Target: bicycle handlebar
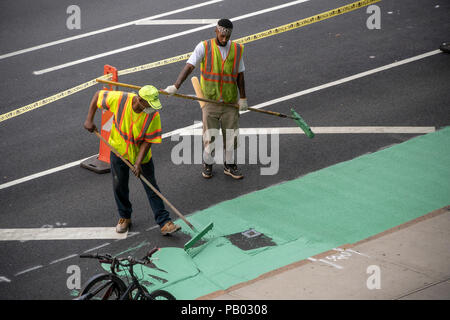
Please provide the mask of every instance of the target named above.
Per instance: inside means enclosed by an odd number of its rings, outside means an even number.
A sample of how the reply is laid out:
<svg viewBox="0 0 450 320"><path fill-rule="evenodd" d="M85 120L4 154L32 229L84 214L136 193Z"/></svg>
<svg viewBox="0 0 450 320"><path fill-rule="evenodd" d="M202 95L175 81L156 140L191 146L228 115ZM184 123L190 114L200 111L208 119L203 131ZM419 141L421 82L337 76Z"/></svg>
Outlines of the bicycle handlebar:
<svg viewBox="0 0 450 320"><path fill-rule="evenodd" d="M113 257L109 254L102 255L96 254L82 254L81 253L80 258L92 258L100 260L101 263L110 263L110 264L114 262L120 265L125 267L136 264L146 264L150 262L149 258L160 249L156 247L152 249L141 259L134 259L133 257L129 256L125 258L117 258ZM124 264L120 262L128 260L129 264Z"/></svg>
<svg viewBox="0 0 450 320"><path fill-rule="evenodd" d="M108 261L113 259L113 258L110 254L100 255L98 253L96 254L82 254L81 253L80 258L92 258L102 260Z"/></svg>
<svg viewBox="0 0 450 320"><path fill-rule="evenodd" d="M160 249L156 247L152 249L151 249L144 258L148 257L149 258Z"/></svg>

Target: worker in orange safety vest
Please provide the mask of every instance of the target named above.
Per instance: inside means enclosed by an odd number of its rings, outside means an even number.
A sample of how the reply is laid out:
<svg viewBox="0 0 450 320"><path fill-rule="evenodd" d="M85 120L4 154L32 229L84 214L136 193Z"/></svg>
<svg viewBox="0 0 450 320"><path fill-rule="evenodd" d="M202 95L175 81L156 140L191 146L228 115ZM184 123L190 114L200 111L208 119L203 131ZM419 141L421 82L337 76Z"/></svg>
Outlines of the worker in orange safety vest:
<svg viewBox="0 0 450 320"><path fill-rule="evenodd" d="M146 85L139 90L139 94L116 91L101 90L96 92L91 101L84 128L90 132L97 130L93 121L97 108L107 109L114 114L113 124L108 142L126 159L134 166L133 172L138 178L142 173L159 192L155 177L151 148L151 144L162 143L160 114L157 110L161 109L161 104L159 100L159 92L154 86ZM116 227L117 233L123 233L129 230L131 223L132 206L129 200L129 167L112 151L110 157L114 196L120 217ZM168 212L165 208L163 202L156 193L143 183L144 188L155 218L156 223L160 226L162 235L166 235L178 231L181 227L172 222Z"/></svg>
<svg viewBox="0 0 450 320"><path fill-rule="evenodd" d="M212 166L214 162L212 154L214 150L214 133L222 127L223 143L225 151L224 173L236 179L242 179L243 175L236 165L235 151L238 145L239 119L239 111L246 111L248 107L245 89L244 72L245 68L243 58L244 46L230 40L233 27L232 21L225 19L220 19L215 29L216 37L199 43L185 65L174 84L167 87L165 91L171 95L175 94L182 84L198 64L200 64L201 78L201 88L205 98L222 102L239 104L239 109L211 103L206 103L202 110L203 134L203 142L204 146L202 176L206 178L212 178ZM232 134L228 133L232 129Z"/></svg>

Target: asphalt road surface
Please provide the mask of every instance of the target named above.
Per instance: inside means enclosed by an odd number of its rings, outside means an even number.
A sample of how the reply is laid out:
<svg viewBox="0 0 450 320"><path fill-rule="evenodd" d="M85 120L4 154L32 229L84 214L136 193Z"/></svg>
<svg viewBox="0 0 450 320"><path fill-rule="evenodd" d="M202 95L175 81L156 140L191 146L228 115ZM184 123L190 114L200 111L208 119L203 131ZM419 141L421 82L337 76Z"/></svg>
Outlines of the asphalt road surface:
<svg viewBox="0 0 450 320"><path fill-rule="evenodd" d="M348 77L435 51L450 36L450 3L443 1L427 2L415 0L384 0L375 4L380 10L380 29L369 29L366 23L370 16L365 7L318 22L248 43L245 48L245 79L249 107L272 101L265 109L286 113L293 107L313 127L431 127L438 129L450 125L450 59L447 53L436 53L350 80ZM107 64L122 70L191 52L198 42L215 36L211 27L181 35L177 33L206 25L202 24L137 25L129 22L170 12L156 19L211 19L241 17L234 22L233 39L251 35L342 6L352 1L322 0L299 1L283 8L276 7L291 2L272 0L250 1L226 0L213 2L190 9L174 11L202 3L194 0L79 1L81 29L68 29L67 24L72 15L66 12L72 1L30 1L20 0L0 3L0 71L2 78L0 85L0 114L4 114L89 81L103 75L103 66ZM111 188L111 174L99 175L75 165L46 175L42 172L98 154L98 139L83 128L90 100L100 85L95 85L30 111L0 122L0 229L53 227L58 228L114 227L118 217ZM188 215L226 200L235 198L407 140L422 133L342 133L338 134L317 134L313 140L298 134L280 134L278 144L271 145L272 161L278 161L276 175L261 175L260 168L269 167L258 158L258 164L248 164L249 150L247 146L247 163L240 166L246 178L238 182L223 174L221 165L214 166L214 177L208 181L201 177L201 164L174 164L171 154L178 142L169 137L152 149L158 183L162 192L183 214ZM67 287L68 266L79 265L83 283L102 268L95 262L78 259L79 254L92 249L115 254L143 244L149 247L181 247L190 238L182 232L170 237L162 237L155 223L140 182L130 178L130 190L134 211L132 232L125 240L72 240L0 241L0 299L73 299L73 290ZM160 96L163 106L161 116L164 134L202 120L198 102ZM118 81L140 85L150 84L162 89L173 84L185 60L120 76ZM240 128L296 127L292 120L248 112L241 115ZM56 44L19 52L21 50L122 24L126 25ZM189 80L180 88L179 93L195 94ZM288 99L276 100L308 89L315 89ZM134 45L168 36L156 42L141 46ZM136 46L114 54L112 50ZM22 182L18 179L38 175ZM99 112L95 120L100 127Z"/></svg>

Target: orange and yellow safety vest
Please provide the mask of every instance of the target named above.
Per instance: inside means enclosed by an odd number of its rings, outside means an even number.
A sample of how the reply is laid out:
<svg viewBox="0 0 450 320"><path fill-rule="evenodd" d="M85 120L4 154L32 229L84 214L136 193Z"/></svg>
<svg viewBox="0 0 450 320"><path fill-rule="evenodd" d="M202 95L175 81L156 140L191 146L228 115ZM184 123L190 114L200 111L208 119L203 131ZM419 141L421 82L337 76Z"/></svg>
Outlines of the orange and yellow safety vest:
<svg viewBox="0 0 450 320"><path fill-rule="evenodd" d="M233 103L237 102L238 96L237 80L239 64L244 50L244 46L232 41L229 52L225 60L223 59L215 39L203 41L205 49L205 54L201 64L201 86L205 98L219 101L220 100L229 103Z"/></svg>
<svg viewBox="0 0 450 320"><path fill-rule="evenodd" d="M162 133L160 116L159 112L155 111L150 114L133 112L132 101L136 94L119 91L114 91L100 90L97 102L97 108L107 109L114 114L114 119L110 134L109 143L125 158L134 164L139 151L139 147L144 140L151 143L162 143L161 131ZM150 161L152 155L151 148L141 163L146 163Z"/></svg>

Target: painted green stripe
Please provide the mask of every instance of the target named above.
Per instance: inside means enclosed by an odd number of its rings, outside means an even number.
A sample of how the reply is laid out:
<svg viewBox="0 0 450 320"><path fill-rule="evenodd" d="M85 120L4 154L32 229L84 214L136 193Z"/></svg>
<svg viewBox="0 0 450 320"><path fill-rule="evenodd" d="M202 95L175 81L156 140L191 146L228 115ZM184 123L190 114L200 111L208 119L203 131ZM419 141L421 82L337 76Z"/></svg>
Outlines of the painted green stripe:
<svg viewBox="0 0 450 320"><path fill-rule="evenodd" d="M180 248L164 248L156 254L161 259L154 262L160 269L169 270L165 277L170 282L149 286L150 290L163 287L180 299L191 299L253 279L264 273L348 243L354 243L421 216L427 213L450 204L450 127L415 138L401 144L311 173L303 177L277 185L227 201L201 211L188 218L198 229L214 221L214 228L204 237L210 240L193 255L189 255ZM253 228L271 238L278 245L245 251L232 244L225 236L244 231ZM186 233L190 230L182 221L177 221ZM145 268L142 276L148 278L149 268Z"/></svg>

